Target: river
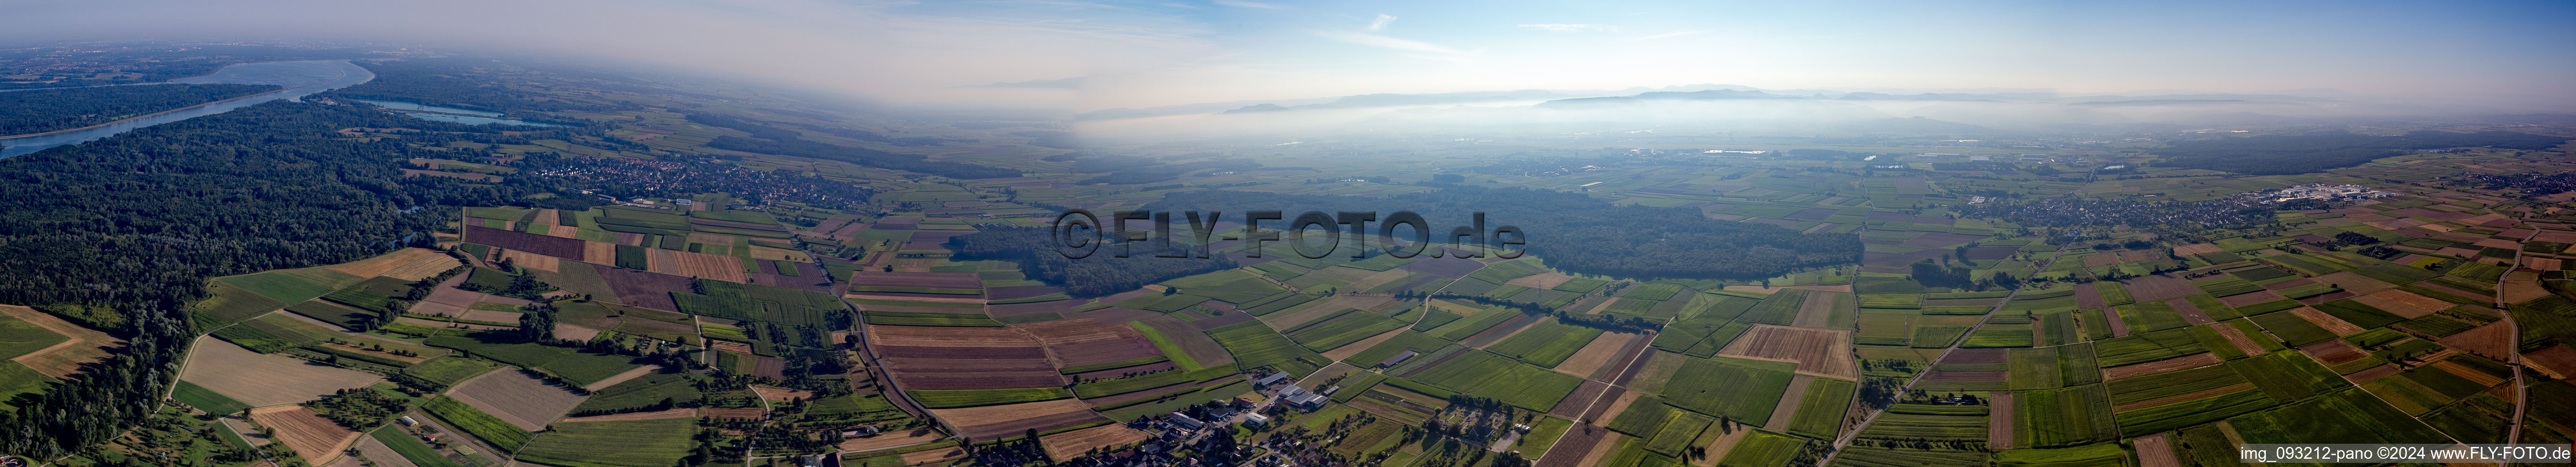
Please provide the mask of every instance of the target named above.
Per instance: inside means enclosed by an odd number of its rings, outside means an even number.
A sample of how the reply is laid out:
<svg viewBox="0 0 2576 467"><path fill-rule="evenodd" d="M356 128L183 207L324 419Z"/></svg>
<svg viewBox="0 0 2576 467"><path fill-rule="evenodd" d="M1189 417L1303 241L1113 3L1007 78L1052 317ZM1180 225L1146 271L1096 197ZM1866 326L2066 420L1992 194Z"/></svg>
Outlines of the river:
<svg viewBox="0 0 2576 467"><path fill-rule="evenodd" d="M253 96L66 133L15 138L0 139L0 158L12 157L62 145L77 144L136 129L208 115L218 114L239 108L282 99L292 99L367 82L375 78L373 72L344 60L313 60L252 63L229 65L212 74L173 80L168 83L203 84L253 84L276 85L290 88L283 91Z"/></svg>

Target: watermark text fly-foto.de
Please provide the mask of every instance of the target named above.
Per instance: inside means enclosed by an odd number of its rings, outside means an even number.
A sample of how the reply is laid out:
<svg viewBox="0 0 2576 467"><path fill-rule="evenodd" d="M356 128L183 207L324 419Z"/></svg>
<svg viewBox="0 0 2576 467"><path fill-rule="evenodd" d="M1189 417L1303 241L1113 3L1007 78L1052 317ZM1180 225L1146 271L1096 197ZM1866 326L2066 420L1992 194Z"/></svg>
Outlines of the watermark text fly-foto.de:
<svg viewBox="0 0 2576 467"><path fill-rule="evenodd" d="M1308 211L1286 218L1283 211L1253 211L1241 214L1242 229L1220 232L1217 226L1227 218L1221 211L1179 211L1179 218L1185 225L1176 224L1174 211L1115 211L1105 226L1101 217L1088 210L1076 208L1060 213L1051 227L1056 250L1070 260L1091 257L1105 248L1116 258L1132 257L1136 243L1146 243L1154 258L1209 258L1211 245L1218 241L1249 240L1252 244L1244 252L1250 257L1263 257L1267 242L1287 242L1297 256L1319 260L1341 249L1342 233L1365 239L1373 222L1378 239L1398 239L1399 230L1410 231L1406 245L1385 244L1383 253L1400 258L1423 256L1440 259L1445 253L1430 247L1441 244L1467 258L1484 257L1483 251L1493 251L1496 258L1517 258L1525 254L1528 234L1517 226L1501 225L1488 229L1484 211L1472 212L1472 225L1449 228L1446 235L1436 236L1423 216L1411 211L1396 211L1381 218L1376 211L1338 211L1329 215L1321 211ZM1323 233L1286 240L1282 233L1319 230ZM1352 258L1366 258L1372 250L1364 243L1351 254ZM1196 242L1175 244L1176 226Z"/></svg>

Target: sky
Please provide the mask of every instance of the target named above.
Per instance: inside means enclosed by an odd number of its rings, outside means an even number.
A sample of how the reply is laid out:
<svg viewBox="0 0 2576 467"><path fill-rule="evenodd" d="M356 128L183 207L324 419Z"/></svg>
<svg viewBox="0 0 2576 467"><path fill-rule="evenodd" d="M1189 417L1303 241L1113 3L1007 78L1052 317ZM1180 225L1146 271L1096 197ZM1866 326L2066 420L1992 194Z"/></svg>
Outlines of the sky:
<svg viewBox="0 0 2576 467"><path fill-rule="evenodd" d="M536 52L656 66L854 95L900 105L1069 110L1366 94L1532 89L1616 89L1714 83L1767 88L1901 91L1995 89L2114 93L2173 90L2243 92L2320 88L2431 99L2475 93L2541 102L2576 102L2576 9L2567 1L2425 2L1612 2L1584 1L1396 2L1240 0L1112 1L1043 0L885 1L764 0L352 1L258 0L219 2L160 0L0 1L0 44L59 40L290 37Z"/></svg>

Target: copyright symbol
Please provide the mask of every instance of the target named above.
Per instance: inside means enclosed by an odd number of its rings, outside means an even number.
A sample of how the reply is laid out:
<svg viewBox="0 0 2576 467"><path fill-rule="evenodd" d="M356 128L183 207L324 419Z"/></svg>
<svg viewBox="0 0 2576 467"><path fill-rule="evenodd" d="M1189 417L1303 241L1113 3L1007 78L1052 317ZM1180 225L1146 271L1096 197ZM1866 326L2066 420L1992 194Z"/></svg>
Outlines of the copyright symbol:
<svg viewBox="0 0 2576 467"><path fill-rule="evenodd" d="M1096 217L1087 209L1073 208L1059 215L1050 228L1057 252L1069 259L1082 259L1096 252L1105 241L1100 241L1099 223Z"/></svg>

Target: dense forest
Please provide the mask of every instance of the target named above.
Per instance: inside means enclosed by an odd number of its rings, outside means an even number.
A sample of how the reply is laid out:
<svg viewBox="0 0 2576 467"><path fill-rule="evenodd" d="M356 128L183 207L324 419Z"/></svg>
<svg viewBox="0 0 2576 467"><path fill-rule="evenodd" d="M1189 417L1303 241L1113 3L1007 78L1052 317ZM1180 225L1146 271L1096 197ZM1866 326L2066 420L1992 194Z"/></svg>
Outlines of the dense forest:
<svg viewBox="0 0 2576 467"><path fill-rule="evenodd" d="M2305 173L2363 164L2376 159L2407 154L2406 150L2466 147L2489 147L2526 150L2540 150L2566 143L2566 138L2501 131L2466 133L2419 130L2400 136L2387 136L2335 133L2304 135L2266 135L2238 138L2174 141L2166 148L2155 150L2160 166L2214 170L2256 175L2271 175Z"/></svg>
<svg viewBox="0 0 2576 467"><path fill-rule="evenodd" d="M153 409L175 377L176 358L195 334L185 306L204 297L204 283L212 277L351 261L412 244L425 244L455 205L504 205L545 189L516 182L487 186L444 177L406 177L397 166L410 157L434 157L397 139L369 140L341 138L334 130L351 127L402 127L489 135L470 126L413 119L359 107L278 101L138 130L91 142L0 160L0 301L54 310L86 310L71 317L129 340L126 349L13 411L0 412L0 452L45 458L94 446L130 427Z"/></svg>
<svg viewBox="0 0 2576 467"><path fill-rule="evenodd" d="M1496 189L1460 185L1437 190L1380 198L1217 191L1173 192L1144 210L1218 210L1240 219L1240 213L1255 210L1282 210L1291 217L1302 211L1376 211L1382 219L1396 211L1413 211L1426 217L1438 243L1451 227L1471 225L1471 212L1487 212L1487 231L1506 224L1525 229L1529 252L1537 255L1549 266L1575 272L1623 277L1700 278L1760 278L1777 276L1797 267L1857 263L1863 246L1854 234L1807 234L1773 225L1712 220L1695 209L1613 205L1606 201L1577 193L1530 189Z"/></svg>
<svg viewBox="0 0 2576 467"><path fill-rule="evenodd" d="M103 124L123 119L281 89L277 86L232 84L167 84L161 85L126 86L34 90L0 93L0 135L14 135L64 130Z"/></svg>
<svg viewBox="0 0 2576 467"><path fill-rule="evenodd" d="M824 143L802 138L802 133L722 115L706 114L689 114L688 119L692 122L750 132L754 137L721 136L706 145L713 148L846 162L866 166L923 173L961 179L1004 178L1021 176L1017 170L946 161L928 161L924 156L893 153L871 149Z"/></svg>
<svg viewBox="0 0 2576 467"><path fill-rule="evenodd" d="M628 105L608 105L532 96L536 94L514 90L502 83L527 81L486 75L505 74L500 63L487 60L456 58L431 58L356 63L376 73L377 77L368 82L333 91L334 95L347 98L405 102L504 113L523 111L606 111L641 107Z"/></svg>
<svg viewBox="0 0 2576 467"><path fill-rule="evenodd" d="M950 238L946 245L956 252L956 260L1000 260L1017 262L1029 277L1064 288L1073 296L1089 298L1136 290L1145 285L1170 279L1234 268L1236 264L1225 258L1158 258L1140 248L1128 258L1114 258L1101 254L1080 260L1069 260L1053 248L1056 243L1049 229L1000 225L980 225L977 233Z"/></svg>

